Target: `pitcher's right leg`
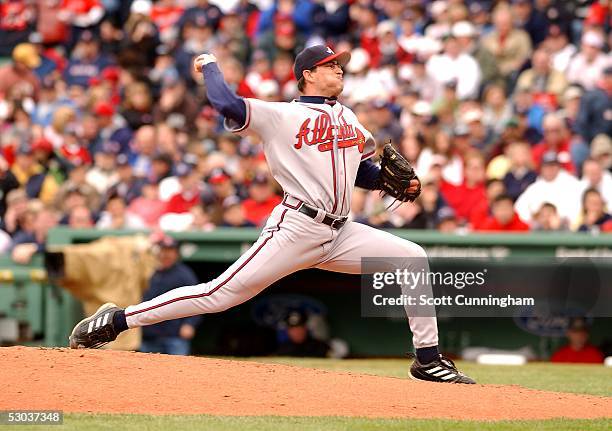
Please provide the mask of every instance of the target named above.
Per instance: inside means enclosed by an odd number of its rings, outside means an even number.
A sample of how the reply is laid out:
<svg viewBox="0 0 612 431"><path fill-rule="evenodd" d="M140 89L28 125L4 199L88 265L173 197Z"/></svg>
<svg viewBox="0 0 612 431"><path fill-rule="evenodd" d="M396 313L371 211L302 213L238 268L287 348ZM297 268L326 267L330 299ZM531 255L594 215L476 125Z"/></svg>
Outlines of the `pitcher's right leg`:
<svg viewBox="0 0 612 431"><path fill-rule="evenodd" d="M274 211L256 243L220 276L210 282L174 289L149 301L130 306L123 310L116 307L102 308L91 317L80 322L74 329L70 337L70 346L83 347L98 347L115 339L121 330L154 324L163 321L191 316L199 314L220 312L246 301L256 295L268 286L284 276L311 265L320 258L319 237L318 232L305 229L295 211L279 206Z"/></svg>

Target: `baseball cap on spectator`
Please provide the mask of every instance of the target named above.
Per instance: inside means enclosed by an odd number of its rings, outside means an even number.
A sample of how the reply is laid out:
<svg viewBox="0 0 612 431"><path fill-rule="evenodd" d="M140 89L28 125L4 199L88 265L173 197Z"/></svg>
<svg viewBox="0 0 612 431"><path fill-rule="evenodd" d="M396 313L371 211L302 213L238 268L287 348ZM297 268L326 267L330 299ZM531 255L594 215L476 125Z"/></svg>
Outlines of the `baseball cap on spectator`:
<svg viewBox="0 0 612 431"><path fill-rule="evenodd" d="M323 45L315 45L303 50L297 55L294 66L294 74L298 82L303 76L303 71L311 69L315 67L335 60L343 67L350 61L351 55L348 51L344 51L336 53L330 48Z"/></svg>
<svg viewBox="0 0 612 431"><path fill-rule="evenodd" d="M479 14L483 12L486 12L485 5L479 2L475 1L476 2L471 2L468 9L470 14L473 15Z"/></svg>
<svg viewBox="0 0 612 431"><path fill-rule="evenodd" d="M230 176L224 169L220 168L216 168L212 170L211 171L208 177L208 181L206 181L210 184L220 184L225 182L226 181L230 180Z"/></svg>
<svg viewBox="0 0 612 431"><path fill-rule="evenodd" d="M456 216L455 211L451 208L447 206L443 206L443 207L439 209L436 215L437 219L438 219L438 223L442 223L444 221L451 220L455 220Z"/></svg>
<svg viewBox="0 0 612 431"><path fill-rule="evenodd" d="M601 133L594 137L590 145L591 149L591 153L590 153L592 157L597 158L604 155L612 155L612 141L610 137L605 134Z"/></svg>
<svg viewBox="0 0 612 431"><path fill-rule="evenodd" d="M267 184L269 183L269 179L267 175L265 173L259 172L253 178L251 182L251 185L260 185Z"/></svg>
<svg viewBox="0 0 612 431"><path fill-rule="evenodd" d="M604 76L611 76L612 74L612 66L608 66L604 68L603 73Z"/></svg>
<svg viewBox="0 0 612 431"><path fill-rule="evenodd" d="M564 103L567 103L568 101L582 97L583 93L582 89L576 86L569 86L563 94L563 99Z"/></svg>
<svg viewBox="0 0 612 431"><path fill-rule="evenodd" d="M582 36L581 43L588 46L594 47L600 49L603 47L604 41L603 37L598 32L592 31L588 31Z"/></svg>
<svg viewBox="0 0 612 431"><path fill-rule="evenodd" d="M239 197L235 195L232 195L227 197L223 200L222 205L223 209L227 209L231 207L236 206L241 204L241 201Z"/></svg>
<svg viewBox="0 0 612 431"><path fill-rule="evenodd" d="M478 110L473 109L466 112L462 115L462 119L463 123L468 124L472 123L473 122L480 122L482 119L482 112Z"/></svg>
<svg viewBox="0 0 612 431"><path fill-rule="evenodd" d="M430 9L431 14L434 18L437 17L448 10L448 5L446 1L441 0L437 0L432 3Z"/></svg>
<svg viewBox="0 0 612 431"><path fill-rule="evenodd" d="M155 241L155 245L162 248L171 248L175 249L178 248L178 241L172 237L168 235L164 235Z"/></svg>
<svg viewBox="0 0 612 431"><path fill-rule="evenodd" d="M192 170L192 168L189 164L182 162L177 164L175 168L175 172L177 177L185 177L191 174Z"/></svg>
<svg viewBox="0 0 612 431"><path fill-rule="evenodd" d="M125 154L119 154L116 160L117 166L121 167L126 166L130 166L128 156Z"/></svg>
<svg viewBox="0 0 612 431"><path fill-rule="evenodd" d="M457 137L458 136L468 136L470 131L468 126L466 124L462 123L458 123L455 127L453 131L453 135Z"/></svg>
<svg viewBox="0 0 612 431"><path fill-rule="evenodd" d="M43 137L42 137L33 141L31 145L31 150L34 151L40 150L48 153L52 153L53 152L53 148L52 143Z"/></svg>
<svg viewBox="0 0 612 431"><path fill-rule="evenodd" d="M257 97L269 97L277 95L279 91L279 85L275 80L271 79L267 79L262 81L255 89L255 93Z"/></svg>
<svg viewBox="0 0 612 431"><path fill-rule="evenodd" d="M295 35L295 27L294 23L290 20L279 20L275 25L275 36L287 36L287 37Z"/></svg>
<svg viewBox="0 0 612 431"><path fill-rule="evenodd" d="M119 154L120 150L120 145L117 141L107 140L102 143L99 148L99 152L106 154L115 155Z"/></svg>
<svg viewBox="0 0 612 431"><path fill-rule="evenodd" d="M288 312L285 318L285 324L289 327L295 327L304 326L307 321L307 317L305 313L301 310L297 309L293 309Z"/></svg>
<svg viewBox="0 0 612 431"><path fill-rule="evenodd" d="M432 107L430 103L421 99L414 104L412 108L412 112L414 115L421 116L431 116L432 114Z"/></svg>
<svg viewBox="0 0 612 431"><path fill-rule="evenodd" d="M104 69L103 70L101 74L102 79L106 81L110 81L114 83L118 83L120 76L120 69L114 66L109 66Z"/></svg>
<svg viewBox="0 0 612 431"><path fill-rule="evenodd" d="M151 14L152 8L152 4L150 0L136 0L131 4L130 9L130 13L137 14L147 15L147 16Z"/></svg>
<svg viewBox="0 0 612 431"><path fill-rule="evenodd" d="M388 33L394 33L395 29L395 24L393 21L389 20L384 20L386 21L382 21L377 25L376 29L376 33L378 37L381 37Z"/></svg>
<svg viewBox="0 0 612 431"><path fill-rule="evenodd" d="M370 61L370 54L364 49L360 47L351 50L351 57L350 61L346 64L346 71L350 73L358 73L362 71L369 65Z"/></svg>
<svg viewBox="0 0 612 431"><path fill-rule="evenodd" d="M477 33L475 28L470 22L466 21L461 21L454 24L452 28L451 33L454 37L474 37Z"/></svg>
<svg viewBox="0 0 612 431"><path fill-rule="evenodd" d="M85 30L80 34L79 41L88 43L92 42L94 43L98 43L98 41L93 32L89 30Z"/></svg>
<svg viewBox="0 0 612 431"><path fill-rule="evenodd" d="M28 37L28 42L32 44L40 44L43 42L43 38L40 32L32 32Z"/></svg>
<svg viewBox="0 0 612 431"><path fill-rule="evenodd" d="M180 77L177 70L173 68L171 68L164 73L162 79L162 88L163 88L173 87L180 83Z"/></svg>
<svg viewBox="0 0 612 431"><path fill-rule="evenodd" d="M553 151L549 151L544 154L541 159L542 165L547 164L559 164L559 158L557 153Z"/></svg>
<svg viewBox="0 0 612 431"><path fill-rule="evenodd" d="M101 117L106 117L111 116L111 118L114 114L114 109L112 105L108 102L104 101L99 101L101 102L96 103L93 110L94 114Z"/></svg>
<svg viewBox="0 0 612 431"><path fill-rule="evenodd" d="M34 69L41 65L41 59L36 48L33 44L29 43L21 43L16 45L12 52L12 57L13 61L19 63L23 64L29 68Z"/></svg>

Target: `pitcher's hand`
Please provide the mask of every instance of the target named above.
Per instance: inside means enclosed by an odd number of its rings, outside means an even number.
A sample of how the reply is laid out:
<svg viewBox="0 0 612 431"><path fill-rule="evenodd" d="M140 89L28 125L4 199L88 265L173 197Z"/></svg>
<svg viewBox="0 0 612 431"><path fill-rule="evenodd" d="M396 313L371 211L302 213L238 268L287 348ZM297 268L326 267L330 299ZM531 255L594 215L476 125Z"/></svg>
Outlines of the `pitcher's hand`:
<svg viewBox="0 0 612 431"><path fill-rule="evenodd" d="M194 61L193 65L196 72L201 72L204 65L212 62L216 62L217 60L214 54L200 54Z"/></svg>

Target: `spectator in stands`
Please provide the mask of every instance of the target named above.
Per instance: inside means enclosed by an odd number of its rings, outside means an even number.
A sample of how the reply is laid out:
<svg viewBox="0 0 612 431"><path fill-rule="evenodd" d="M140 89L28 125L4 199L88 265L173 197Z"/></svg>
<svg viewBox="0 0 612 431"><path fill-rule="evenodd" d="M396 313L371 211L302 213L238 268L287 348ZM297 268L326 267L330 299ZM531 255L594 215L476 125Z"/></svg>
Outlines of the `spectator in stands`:
<svg viewBox="0 0 612 431"><path fill-rule="evenodd" d="M507 194L515 200L526 190L529 185L536 181L537 174L532 167L532 163L531 150L528 143L522 142L514 142L508 146L507 151L510 166L508 171L504 177L503 181Z"/></svg>
<svg viewBox="0 0 612 431"><path fill-rule="evenodd" d="M9 164L4 157L0 156L0 227L2 226L5 215L7 208L7 197L10 192L15 189L19 188L20 184L15 176L9 168Z"/></svg>
<svg viewBox="0 0 612 431"><path fill-rule="evenodd" d="M23 230L13 238L13 244L12 257L14 261L20 264L25 264L29 263L35 253L44 252L48 231L57 225L59 221L58 215L54 209L34 204L41 202L32 201L30 210L32 219L32 223L31 230Z"/></svg>
<svg viewBox="0 0 612 431"><path fill-rule="evenodd" d="M39 198L43 203L47 204L52 202L58 190L58 185L54 177L47 174L42 166L35 161L33 154L32 147L27 144L22 144L17 150L15 157L15 161L11 169L12 173L19 183L20 187L24 187L29 198Z"/></svg>
<svg viewBox="0 0 612 431"><path fill-rule="evenodd" d="M484 48L482 44L477 40L478 32L472 23L468 21L461 21L454 24L452 28L452 35L456 38L463 53L467 54L473 57L478 64L481 74L481 78L482 86L495 83L499 84L500 76L498 66L495 58L491 52Z"/></svg>
<svg viewBox="0 0 612 431"><path fill-rule="evenodd" d="M256 226L262 226L273 209L277 205L281 202L281 199L275 192L271 181L267 175L263 173L258 173L252 180L248 189L249 197L242 202L242 206L246 220Z"/></svg>
<svg viewBox="0 0 612 431"><path fill-rule="evenodd" d="M120 149L118 142L106 141L100 145L99 149L94 155L94 166L86 173L86 182L90 185L95 188L98 193L102 196L104 196L109 188L119 180L116 168L116 159Z"/></svg>
<svg viewBox="0 0 612 431"><path fill-rule="evenodd" d="M36 68L40 65L41 59L35 47L29 43L21 43L14 47L12 53L12 64L8 64L4 66L0 67L0 95L4 95L8 99L22 99L28 97L37 102L40 92L40 83L38 78L33 71Z"/></svg>
<svg viewBox="0 0 612 431"><path fill-rule="evenodd" d="M455 212L458 219L466 222L470 222L474 216L474 209L481 206L486 203L485 182L485 161L481 154L474 152L465 158L464 179L462 185L454 185L442 179L440 187L442 195L446 201Z"/></svg>
<svg viewBox="0 0 612 431"><path fill-rule="evenodd" d="M582 35L580 51L572 59L568 67L566 74L569 83L581 85L585 90L589 91L595 88L602 75L602 72L608 67L612 66L612 60L609 55L602 52L604 45L604 38L598 31L588 31Z"/></svg>
<svg viewBox="0 0 612 431"><path fill-rule="evenodd" d="M89 80L100 76L102 71L108 66L112 64L110 59L100 53L99 38L90 30L85 30L80 33L79 40L75 47L70 60L64 72L64 78L68 86L77 85L83 87L89 86Z"/></svg>
<svg viewBox="0 0 612 431"><path fill-rule="evenodd" d="M493 13L493 22L495 29L489 34L483 38L482 43L485 48L495 57L502 77L508 81L516 79L518 72L531 55L532 44L528 34L524 30L513 27L513 19L511 11L507 6L499 5Z"/></svg>
<svg viewBox="0 0 612 431"><path fill-rule="evenodd" d="M277 350L276 354L280 356L313 357L326 357L331 347L325 342L314 338L310 333L307 324L308 320L308 316L303 310L295 309L288 312L284 320L284 327L286 334L286 340L282 341Z"/></svg>
<svg viewBox="0 0 612 431"><path fill-rule="evenodd" d="M585 320L581 318L575 318L570 322L566 331L566 336L568 340L568 344L555 352L551 358L551 362L566 363L603 363L603 355L597 348L589 343L589 328Z"/></svg>
<svg viewBox="0 0 612 431"><path fill-rule="evenodd" d="M140 218L148 228L153 228L157 227L160 218L166 209L166 203L159 198L159 188L157 184L153 182L148 182L142 185L142 195L134 199L128 207L128 212Z"/></svg>
<svg viewBox="0 0 612 431"><path fill-rule="evenodd" d="M612 173L612 138L606 135L600 134L594 138L591 144L591 158L592 158L598 161L604 170Z"/></svg>
<svg viewBox="0 0 612 431"><path fill-rule="evenodd" d="M599 232L602 225L611 220L612 220L612 216L607 212L605 204L600 192L594 188L588 188L582 196L582 224L579 226L578 231L583 232Z"/></svg>
<svg viewBox="0 0 612 431"><path fill-rule="evenodd" d="M604 69L602 78L598 83L595 88L585 93L582 97L575 127L578 134L583 138L585 142L590 143L597 134L603 134L612 137L612 64Z"/></svg>
<svg viewBox="0 0 612 431"><path fill-rule="evenodd" d="M89 229L94 227L94 221L92 213L90 209L84 205L76 205L70 209L68 216L68 226L72 229Z"/></svg>
<svg viewBox="0 0 612 431"><path fill-rule="evenodd" d="M535 231L566 231L570 229L567 222L559 217L556 207L552 203L545 202L535 214L532 222L531 229Z"/></svg>
<svg viewBox="0 0 612 431"><path fill-rule="evenodd" d="M431 57L426 64L426 69L430 76L434 77L438 83L438 95L441 95L444 84L452 81L456 82L457 97L461 100L474 98L477 96L481 80L481 70L476 60L469 54L462 52L461 47L455 36L451 34L445 39L445 47L443 53Z"/></svg>
<svg viewBox="0 0 612 431"><path fill-rule="evenodd" d="M56 208L60 210L63 214L68 214L73 206L84 205L96 212L100 205L101 197L93 186L87 183L86 179L86 175L89 165L80 164L71 166L67 180L60 187L55 197L54 204Z"/></svg>
<svg viewBox="0 0 612 431"><path fill-rule="evenodd" d="M246 212L238 196L233 195L224 199L222 204L223 212L223 220L221 224L222 227L232 227L236 228L245 227L254 227L257 225L246 219Z"/></svg>
<svg viewBox="0 0 612 431"><path fill-rule="evenodd" d="M137 197L141 195L143 185L146 182L145 179L136 177L133 173L132 167L129 163L128 158L125 154L121 154L116 158L117 167L117 171L119 179L108 191L108 195L117 194L125 199L128 204L132 202Z"/></svg>
<svg viewBox="0 0 612 431"><path fill-rule="evenodd" d="M143 295L143 301L149 300L178 287L183 286L194 285L198 283L197 277L189 267L180 261L179 245L172 237L163 236L156 242L158 262L158 267L150 279L148 288ZM196 329L201 320L202 316L195 316L187 318L171 320L148 326L143 329L143 337L140 352L159 353L177 355L190 355L191 341L195 335Z"/></svg>
<svg viewBox="0 0 612 431"><path fill-rule="evenodd" d="M529 231L529 226L520 220L514 209L512 196L503 194L498 196L493 200L492 207L492 216L490 216L481 223L475 226L475 230L486 231L511 232L522 232Z"/></svg>
<svg viewBox="0 0 612 431"><path fill-rule="evenodd" d="M545 15L534 6L532 0L511 0L512 11L516 19L515 23L529 34L533 47L540 45L544 40L548 32L548 21Z"/></svg>
<svg viewBox="0 0 612 431"><path fill-rule="evenodd" d="M606 208L612 209L612 173L604 170L600 162L594 159L590 158L584 162L583 169L583 175L580 181L582 195L587 189L592 188L596 189L600 193Z"/></svg>
<svg viewBox="0 0 612 431"><path fill-rule="evenodd" d="M549 103L556 107L561 102L561 98L567 86L567 82L564 75L560 72L552 68L551 59L549 53L543 49L537 49L533 54L531 59L532 67L522 72L519 76L517 83L517 87L527 89L541 97L546 96L553 99Z"/></svg>
<svg viewBox="0 0 612 431"><path fill-rule="evenodd" d="M144 229L146 226L145 222L137 215L132 213L126 208L126 204L124 199L117 195L111 195L107 200L105 206L106 209L100 215L100 217L95 226L102 229Z"/></svg>
<svg viewBox="0 0 612 431"><path fill-rule="evenodd" d="M547 152L542 158L541 173L537 180L526 189L518 198L515 205L516 210L520 218L527 223L532 223L534 215L541 207L546 202L552 203L556 207L560 217L563 221L571 225L575 221L579 214L580 208L580 204L577 199L568 199L567 196L580 196L580 185L578 180L566 171L562 169L558 156L555 152Z"/></svg>
<svg viewBox="0 0 612 431"><path fill-rule="evenodd" d="M544 137L543 141L533 147L532 155L535 164L536 170L540 171L543 155L550 152L556 153L562 167L567 171L572 174L576 172L576 168L571 157L571 153L570 132L567 128L563 120L555 113L551 113L544 118L543 125Z"/></svg>

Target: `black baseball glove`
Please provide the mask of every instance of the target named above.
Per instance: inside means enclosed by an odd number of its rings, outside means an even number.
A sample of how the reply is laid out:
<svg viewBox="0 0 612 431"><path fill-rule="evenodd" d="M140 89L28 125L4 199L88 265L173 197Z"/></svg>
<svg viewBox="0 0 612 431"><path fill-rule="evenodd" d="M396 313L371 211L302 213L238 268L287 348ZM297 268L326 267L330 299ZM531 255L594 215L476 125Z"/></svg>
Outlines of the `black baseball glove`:
<svg viewBox="0 0 612 431"><path fill-rule="evenodd" d="M420 195L421 189L420 181L413 168L409 162L389 143L385 145L381 158L381 169L378 180L377 188L384 193L389 195L402 202L413 201ZM418 188L413 191L409 191L411 181L417 179L419 182Z"/></svg>

